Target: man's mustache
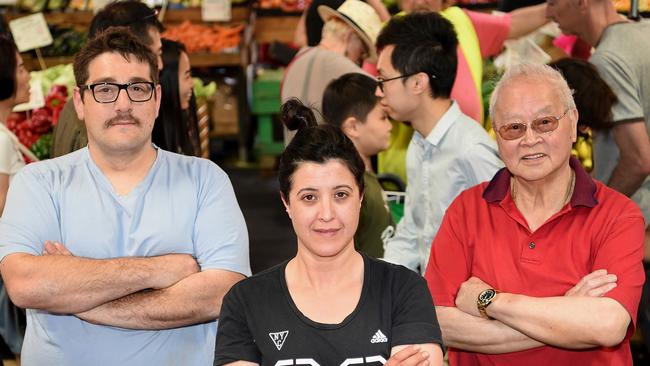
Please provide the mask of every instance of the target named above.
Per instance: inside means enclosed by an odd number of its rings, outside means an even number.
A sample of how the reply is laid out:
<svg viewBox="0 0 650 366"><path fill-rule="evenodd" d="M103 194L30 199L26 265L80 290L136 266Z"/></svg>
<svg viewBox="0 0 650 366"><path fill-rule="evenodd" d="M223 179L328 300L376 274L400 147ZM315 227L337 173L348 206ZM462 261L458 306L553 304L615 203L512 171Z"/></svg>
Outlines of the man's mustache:
<svg viewBox="0 0 650 366"><path fill-rule="evenodd" d="M139 121L141 120L131 115L131 113L121 113L123 114L119 114L112 118L106 121L104 125L104 128L108 128L116 124L129 123L133 123L139 126L139 125L143 124Z"/></svg>

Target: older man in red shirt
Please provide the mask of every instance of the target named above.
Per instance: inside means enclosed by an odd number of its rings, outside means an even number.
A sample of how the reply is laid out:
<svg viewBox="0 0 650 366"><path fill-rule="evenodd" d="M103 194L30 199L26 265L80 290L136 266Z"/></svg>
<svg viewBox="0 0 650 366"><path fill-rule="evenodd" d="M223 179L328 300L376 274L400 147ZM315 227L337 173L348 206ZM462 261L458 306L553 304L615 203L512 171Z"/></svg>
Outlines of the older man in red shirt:
<svg viewBox="0 0 650 366"><path fill-rule="evenodd" d="M432 246L426 277L433 297L451 365L632 365L629 338L633 333L644 274L642 265L644 222L639 208L625 196L590 178L571 154L571 147L576 138L577 111L567 84L558 72L544 65L520 65L509 70L494 90L490 108L501 156L506 166L492 180L465 191L450 206Z"/></svg>

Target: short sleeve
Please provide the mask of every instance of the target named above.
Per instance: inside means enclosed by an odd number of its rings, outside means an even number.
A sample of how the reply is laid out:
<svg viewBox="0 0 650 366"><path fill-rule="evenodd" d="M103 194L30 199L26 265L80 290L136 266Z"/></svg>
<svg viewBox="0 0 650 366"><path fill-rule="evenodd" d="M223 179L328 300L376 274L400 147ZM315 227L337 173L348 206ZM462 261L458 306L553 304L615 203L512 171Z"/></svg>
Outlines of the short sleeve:
<svg viewBox="0 0 650 366"><path fill-rule="evenodd" d="M249 262L248 235L245 220L237 202L232 185L225 173L213 163L205 161L200 178L199 202L193 237L197 260L202 270L209 269L222 269L237 272L250 277L251 272Z"/></svg>
<svg viewBox="0 0 650 366"><path fill-rule="evenodd" d="M439 230L431 246L430 256L425 276L429 290L434 301L437 306L455 307L455 299L461 284L469 278L471 273L469 266L472 262L471 254L459 234L463 226L463 213L459 198L468 193L462 193L448 209L444 217Z"/></svg>
<svg viewBox="0 0 650 366"><path fill-rule="evenodd" d="M626 60L619 56L611 52L597 52L591 57L590 62L594 64L602 78L605 80L617 97L617 101L612 108L612 118L614 123L619 122L626 122L644 119L643 104L638 91L640 87L638 79L634 74L631 67L628 66Z"/></svg>
<svg viewBox="0 0 650 366"><path fill-rule="evenodd" d="M426 283L422 277L415 273L403 267L399 267L401 271L399 277L393 284L394 288L394 293L393 297L394 301L392 318L393 320L391 332L392 346L414 344L435 343L443 347L442 337L431 296L427 288Z"/></svg>
<svg viewBox="0 0 650 366"><path fill-rule="evenodd" d="M601 244L596 251L592 270L604 269L617 276L617 286L612 290L604 295L619 302L628 312L634 325L636 324L637 312L643 284L645 279L645 274L642 263L644 252L644 220L638 208L633 202L626 199L627 203L625 210L616 215L612 214L615 218L607 228L603 237L598 239Z"/></svg>
<svg viewBox="0 0 650 366"><path fill-rule="evenodd" d="M12 169L12 160L16 153L11 138L7 134L0 130L0 173L9 175L13 174Z"/></svg>
<svg viewBox="0 0 650 366"><path fill-rule="evenodd" d="M15 175L10 185L2 218L0 222L0 259L10 254L20 252L35 255L41 254L45 240L61 241L60 224L58 220L59 216L54 195L45 179L34 167L41 163L35 163L23 169Z"/></svg>
<svg viewBox="0 0 650 366"><path fill-rule="evenodd" d="M482 58L494 56L500 53L509 34L511 26L511 14L494 15L465 10L473 25L480 44Z"/></svg>
<svg viewBox="0 0 650 366"><path fill-rule="evenodd" d="M245 305L242 296L242 288L241 283L238 283L225 295L221 310L216 341L214 366L222 365L238 361L245 361L261 363L261 355L253 336L248 326L245 311Z"/></svg>

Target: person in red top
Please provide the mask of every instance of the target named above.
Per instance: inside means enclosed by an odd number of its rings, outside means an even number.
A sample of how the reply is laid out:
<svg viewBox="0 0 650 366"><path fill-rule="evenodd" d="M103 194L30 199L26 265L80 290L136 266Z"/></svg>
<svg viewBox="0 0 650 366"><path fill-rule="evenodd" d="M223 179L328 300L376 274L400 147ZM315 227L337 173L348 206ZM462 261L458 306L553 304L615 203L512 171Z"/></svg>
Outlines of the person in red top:
<svg viewBox="0 0 650 366"><path fill-rule="evenodd" d="M432 244L429 263L425 275L434 301L445 344L449 347L449 365L632 365L629 339L634 330L644 273L642 267L644 222L639 208L625 196L590 178L571 154L571 146L576 139L578 114L569 88L560 74L549 66L524 64L510 68L494 90L490 106L500 154L506 166L493 179L462 192L447 210L440 229Z"/></svg>

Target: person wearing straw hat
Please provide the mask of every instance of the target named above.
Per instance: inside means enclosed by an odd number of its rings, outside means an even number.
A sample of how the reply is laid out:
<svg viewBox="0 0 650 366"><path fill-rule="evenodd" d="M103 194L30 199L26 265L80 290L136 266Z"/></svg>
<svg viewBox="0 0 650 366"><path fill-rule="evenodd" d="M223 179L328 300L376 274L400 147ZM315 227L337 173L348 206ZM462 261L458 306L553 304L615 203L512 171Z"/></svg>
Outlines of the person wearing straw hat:
<svg viewBox="0 0 650 366"><path fill-rule="evenodd" d="M347 73L364 73L361 67L364 60L374 61L377 56L374 44L382 25L379 16L371 6L361 0L347 0L337 9L322 5L318 7L319 14L325 23L323 29L321 42L316 46L301 49L287 68L282 83L281 92L282 102L292 98L297 98L317 111L321 112L321 103L324 91L329 82ZM289 142L294 134L285 129L285 145ZM321 119L320 113L316 113L319 123Z"/></svg>

